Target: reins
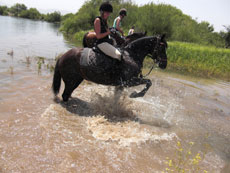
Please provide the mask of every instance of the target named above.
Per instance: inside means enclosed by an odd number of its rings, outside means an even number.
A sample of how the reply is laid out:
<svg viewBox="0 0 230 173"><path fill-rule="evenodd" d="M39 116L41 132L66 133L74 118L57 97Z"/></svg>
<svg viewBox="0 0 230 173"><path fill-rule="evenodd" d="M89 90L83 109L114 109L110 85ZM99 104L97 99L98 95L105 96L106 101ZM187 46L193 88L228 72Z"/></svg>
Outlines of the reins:
<svg viewBox="0 0 230 173"><path fill-rule="evenodd" d="M153 63L151 68L147 74L146 75L142 75L142 71L141 74L141 78L145 78L146 77L151 73L153 69L155 64ZM147 55L147 57L151 57L151 55Z"/></svg>
<svg viewBox="0 0 230 173"><path fill-rule="evenodd" d="M158 61L160 61L155 58L153 58L153 54L151 55L147 55L147 57L151 57L149 58L153 59L154 63L153 63L151 68L147 74L146 75L142 75L141 73L141 77L144 78L148 76L152 71L154 67L154 64L158 62ZM159 46L158 42L159 44L159 39L157 39L157 42L155 47L154 48L153 53L156 54L159 47L158 44ZM162 59L161 60L162 62Z"/></svg>

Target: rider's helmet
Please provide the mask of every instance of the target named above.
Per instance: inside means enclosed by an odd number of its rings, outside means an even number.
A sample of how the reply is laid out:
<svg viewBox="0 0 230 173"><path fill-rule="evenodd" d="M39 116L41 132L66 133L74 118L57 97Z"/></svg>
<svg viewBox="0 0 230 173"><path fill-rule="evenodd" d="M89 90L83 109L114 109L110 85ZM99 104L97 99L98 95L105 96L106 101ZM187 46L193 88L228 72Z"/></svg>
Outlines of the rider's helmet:
<svg viewBox="0 0 230 173"><path fill-rule="evenodd" d="M106 2L102 3L99 9L99 11L108 12L112 13L113 12L113 8L111 4L109 2Z"/></svg>
<svg viewBox="0 0 230 173"><path fill-rule="evenodd" d="M127 10L124 8L122 8L121 10L120 8L119 15L123 15L126 16L127 14Z"/></svg>

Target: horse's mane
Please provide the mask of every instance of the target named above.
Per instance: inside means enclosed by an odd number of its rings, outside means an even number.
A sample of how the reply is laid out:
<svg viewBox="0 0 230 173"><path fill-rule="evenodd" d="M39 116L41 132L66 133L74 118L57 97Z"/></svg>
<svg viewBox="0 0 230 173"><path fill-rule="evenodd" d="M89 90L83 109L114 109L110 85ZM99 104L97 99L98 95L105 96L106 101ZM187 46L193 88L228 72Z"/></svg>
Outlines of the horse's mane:
<svg viewBox="0 0 230 173"><path fill-rule="evenodd" d="M146 31L145 33L141 32L136 32L130 35L126 36L126 38L130 38L134 37L145 36L146 35Z"/></svg>
<svg viewBox="0 0 230 173"><path fill-rule="evenodd" d="M145 36L147 37L143 37L136 39L138 40L135 40L129 43L125 48L131 48L131 49L135 47L136 49L136 47L141 48L143 47L143 42L147 41L148 40L156 38L155 39L158 37L154 36Z"/></svg>

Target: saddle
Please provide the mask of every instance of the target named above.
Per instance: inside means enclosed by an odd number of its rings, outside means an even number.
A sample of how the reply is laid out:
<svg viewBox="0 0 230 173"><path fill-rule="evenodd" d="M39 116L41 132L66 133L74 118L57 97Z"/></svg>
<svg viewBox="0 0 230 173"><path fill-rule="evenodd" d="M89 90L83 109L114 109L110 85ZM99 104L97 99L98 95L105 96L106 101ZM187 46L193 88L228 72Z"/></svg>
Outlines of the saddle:
<svg viewBox="0 0 230 173"><path fill-rule="evenodd" d="M91 48L84 48L81 54L80 61L81 68L86 69L90 69L96 72L101 73L108 73L113 71L117 69L120 63L119 61L106 55L99 49L95 47Z"/></svg>

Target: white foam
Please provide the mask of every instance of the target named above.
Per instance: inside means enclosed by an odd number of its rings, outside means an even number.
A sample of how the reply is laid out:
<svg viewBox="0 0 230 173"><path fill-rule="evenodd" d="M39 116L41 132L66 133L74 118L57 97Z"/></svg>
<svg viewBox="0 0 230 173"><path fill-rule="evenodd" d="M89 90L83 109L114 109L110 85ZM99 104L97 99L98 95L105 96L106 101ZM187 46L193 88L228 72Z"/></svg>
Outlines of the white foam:
<svg viewBox="0 0 230 173"><path fill-rule="evenodd" d="M169 141L176 137L176 134L172 133L173 134L162 133L164 134L159 134L159 132L153 132L152 130L145 128L140 124L137 122L132 121L120 122L116 123L110 122L102 116L98 115L98 116L88 118L87 123L87 127L88 129L92 134L94 138L104 141L112 141L116 142L121 146L129 146L133 143L138 144L138 145L144 142L149 141L157 142L164 141Z"/></svg>
<svg viewBox="0 0 230 173"><path fill-rule="evenodd" d="M146 126L137 122L130 120L118 122L112 122L107 119L103 116L99 115L96 115L92 117L85 117L83 118L69 113L66 109L61 106L56 104L51 104L41 116L40 125L46 129L46 134L47 136L51 135L58 134L60 139L64 145L68 145L75 146L76 144L75 139L79 140L80 139L86 141L87 139L87 135L91 134L95 139L110 144L113 142L113 144L118 144L118 147L124 147L129 146L132 144L136 144L138 145L147 141L159 142L162 141L171 141L177 135L173 133L170 134L161 132L160 130L154 131L150 126ZM81 121L81 127L83 131L88 131L88 134L80 133L78 128ZM85 130L82 123L82 121L86 123Z"/></svg>

